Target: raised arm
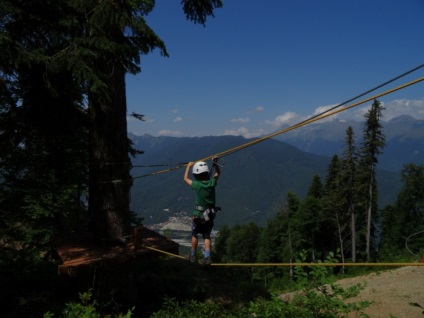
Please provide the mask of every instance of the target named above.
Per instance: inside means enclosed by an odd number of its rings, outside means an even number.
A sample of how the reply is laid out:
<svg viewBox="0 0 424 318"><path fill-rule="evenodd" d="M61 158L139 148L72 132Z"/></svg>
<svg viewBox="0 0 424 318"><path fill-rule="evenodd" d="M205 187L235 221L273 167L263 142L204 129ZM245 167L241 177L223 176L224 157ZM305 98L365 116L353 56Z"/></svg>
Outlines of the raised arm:
<svg viewBox="0 0 424 318"><path fill-rule="evenodd" d="M189 177L189 173L190 169L194 164L194 162L189 162L186 167L185 173L184 176L184 181L187 185L191 186L192 185L192 181Z"/></svg>
<svg viewBox="0 0 424 318"><path fill-rule="evenodd" d="M216 157L212 159L215 171L215 175L214 173L213 178L217 179L217 181L219 177L221 172L220 169L220 167L217 162L218 162L218 157Z"/></svg>

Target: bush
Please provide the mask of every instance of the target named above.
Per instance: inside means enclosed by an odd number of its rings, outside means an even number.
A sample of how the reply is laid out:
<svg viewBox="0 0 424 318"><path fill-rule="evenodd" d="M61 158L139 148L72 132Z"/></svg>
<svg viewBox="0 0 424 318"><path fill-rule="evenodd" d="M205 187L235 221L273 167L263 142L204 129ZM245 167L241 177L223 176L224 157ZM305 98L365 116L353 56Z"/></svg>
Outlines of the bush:
<svg viewBox="0 0 424 318"><path fill-rule="evenodd" d="M80 302L71 302L66 304L61 317L66 318L98 318L106 316L101 311L96 301L92 299L92 294L91 289L90 291L79 294ZM132 317L132 312L128 311L125 315L119 314L117 315L111 314L106 315L107 317L128 318ZM56 316L52 313L48 312L44 314L43 318L52 318Z"/></svg>
<svg viewBox="0 0 424 318"><path fill-rule="evenodd" d="M212 317L217 318L243 318L247 317L264 318L334 318L341 317L351 312L355 312L362 317L368 317L361 311L368 306L369 302L365 301L358 303L346 303L345 300L358 295L363 286L356 285L346 290L335 285L313 290L306 290L301 293L296 294L291 301L285 302L275 296L271 299L258 298L254 301L251 301L245 306L233 309L227 309L217 304L207 302L203 303L192 300L183 302L179 302L174 299L166 299L162 309L152 314L151 318L208 318Z"/></svg>

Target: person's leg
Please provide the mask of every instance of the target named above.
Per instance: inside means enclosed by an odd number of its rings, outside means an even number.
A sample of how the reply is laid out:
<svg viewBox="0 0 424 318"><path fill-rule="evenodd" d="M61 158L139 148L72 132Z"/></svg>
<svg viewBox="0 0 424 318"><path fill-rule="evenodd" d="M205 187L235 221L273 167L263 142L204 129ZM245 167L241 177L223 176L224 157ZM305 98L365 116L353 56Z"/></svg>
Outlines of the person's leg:
<svg viewBox="0 0 424 318"><path fill-rule="evenodd" d="M192 236L191 245L191 255L196 255L197 251L198 242L198 238L196 236Z"/></svg>
<svg viewBox="0 0 424 318"><path fill-rule="evenodd" d="M211 255L211 242L210 238L206 238L204 239L205 253L205 258L210 257Z"/></svg>
<svg viewBox="0 0 424 318"><path fill-rule="evenodd" d="M212 260L211 259L211 244L212 246L211 239L211 232L213 227L213 223L211 222L205 224L205 230L203 234L204 243L205 251L205 256L202 262L204 265L208 265L211 264Z"/></svg>
<svg viewBox="0 0 424 318"><path fill-rule="evenodd" d="M195 262L197 258L197 251L198 241L199 229L198 225L194 222L194 218L192 224L192 229L191 248L191 252L189 258L191 262Z"/></svg>

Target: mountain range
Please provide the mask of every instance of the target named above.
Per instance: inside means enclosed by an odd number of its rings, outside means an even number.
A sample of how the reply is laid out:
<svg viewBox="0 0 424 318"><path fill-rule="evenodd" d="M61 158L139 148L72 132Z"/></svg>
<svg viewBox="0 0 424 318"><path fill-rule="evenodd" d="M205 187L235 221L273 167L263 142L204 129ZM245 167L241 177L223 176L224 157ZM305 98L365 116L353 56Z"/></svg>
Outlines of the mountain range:
<svg viewBox="0 0 424 318"><path fill-rule="evenodd" d="M216 220L217 227L221 224L232 225L251 222L262 225L283 206L287 192L291 191L303 199L315 174L324 179L333 154L340 154L343 148L345 131L350 124L359 140L362 130L361 123L337 121L307 126L261 142L225 156L220 161L222 173L217 189L217 203L222 209ZM252 141L239 136L178 137L154 137L150 135L137 136L130 134L129 138L133 141L134 147L145 152L132 160L134 182L131 193L131 209L144 219L144 224L155 224L166 221L170 217L186 213L190 216L194 201L194 193L183 181L185 163L214 155ZM384 131L386 138L386 146L379 162L377 175L380 207L393 202L402 186L400 172L403 165L410 162L423 165L424 122L403 116L384 123ZM167 171L159 174L151 174L158 171Z"/></svg>
<svg viewBox="0 0 424 318"><path fill-rule="evenodd" d="M424 120L419 120L407 115L402 115L386 122L381 120L386 145L379 159L379 168L391 171L400 171L405 163L424 164ZM340 155L344 146L347 127L351 126L356 137L357 148L362 141L362 135L364 127L364 122L333 119L335 120L324 122L316 122L277 136L276 139L292 145L305 152L330 156L336 154Z"/></svg>
<svg viewBox="0 0 424 318"><path fill-rule="evenodd" d="M289 190L301 196L305 195L308 186L314 174L323 174L329 161L328 157L306 153L280 141L268 140L256 145L226 156L220 161L222 174L216 191L217 199L217 206L221 206L222 210L217 221L229 224L252 222L263 224L269 217L275 213L284 201L284 197ZM134 167L132 174L135 179L132 189L132 209L144 218L146 223L159 223L178 212L185 211L191 213L194 203L194 192L183 182L184 168L173 170L166 173L137 178L158 169L149 167ZM235 147L244 144L249 141L241 137L226 136L216 137L182 138L168 137L154 137L146 135L132 139L135 145L142 145L145 153L133 161L133 166L143 165L145 166L163 164L168 165L170 169L177 164L200 159ZM167 169L167 165L158 170Z"/></svg>

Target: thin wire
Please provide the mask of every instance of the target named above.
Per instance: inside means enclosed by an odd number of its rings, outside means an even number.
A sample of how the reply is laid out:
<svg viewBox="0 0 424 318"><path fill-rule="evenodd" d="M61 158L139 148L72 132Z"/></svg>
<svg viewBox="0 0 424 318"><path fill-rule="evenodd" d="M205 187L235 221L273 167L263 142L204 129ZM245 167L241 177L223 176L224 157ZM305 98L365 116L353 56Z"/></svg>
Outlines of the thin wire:
<svg viewBox="0 0 424 318"><path fill-rule="evenodd" d="M161 164L145 165L132 165L131 168L138 167L154 167L171 166L175 166L186 165L189 163L187 162L182 162L184 163L170 164Z"/></svg>
<svg viewBox="0 0 424 318"><path fill-rule="evenodd" d="M221 157L228 155L232 153L254 145L258 143L266 140L281 134L295 129L341 112L386 95L423 81L424 77L422 77L384 92L375 95L353 104L337 110L334 110L334 107L330 110L325 111L306 120L300 122L290 127L286 128L265 136L246 143L244 144L219 153L200 159L198 161L204 161L209 160L216 156ZM185 167L187 165L183 165L168 169L162 170L132 178L134 179L161 174L167 172Z"/></svg>
<svg viewBox="0 0 424 318"><path fill-rule="evenodd" d="M168 172L182 168L186 166L186 164L183 165L179 166L178 166L164 170L159 171L150 173L148 174L143 175L134 177L132 178L133 180L146 177L164 173L164 172Z"/></svg>

